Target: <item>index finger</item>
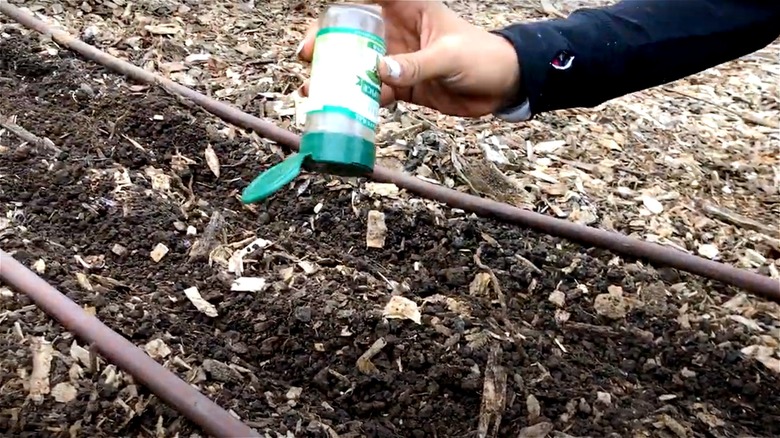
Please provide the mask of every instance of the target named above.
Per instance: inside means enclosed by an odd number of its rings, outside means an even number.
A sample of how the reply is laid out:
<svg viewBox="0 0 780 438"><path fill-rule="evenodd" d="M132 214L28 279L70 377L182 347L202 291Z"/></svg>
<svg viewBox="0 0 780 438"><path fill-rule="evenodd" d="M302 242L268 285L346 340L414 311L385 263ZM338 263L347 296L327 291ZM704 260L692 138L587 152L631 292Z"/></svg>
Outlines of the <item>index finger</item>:
<svg viewBox="0 0 780 438"><path fill-rule="evenodd" d="M316 35L319 29L319 25L317 20L314 20L310 25L303 39L299 45L297 49L297 53L298 58L302 60L307 62L311 62L313 57L314 47Z"/></svg>

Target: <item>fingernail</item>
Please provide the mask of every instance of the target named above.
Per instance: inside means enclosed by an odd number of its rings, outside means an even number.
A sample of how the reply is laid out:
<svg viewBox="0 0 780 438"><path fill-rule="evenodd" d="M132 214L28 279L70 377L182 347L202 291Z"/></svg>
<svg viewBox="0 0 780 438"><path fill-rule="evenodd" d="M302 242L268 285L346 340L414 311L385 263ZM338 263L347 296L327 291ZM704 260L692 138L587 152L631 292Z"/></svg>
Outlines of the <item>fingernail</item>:
<svg viewBox="0 0 780 438"><path fill-rule="evenodd" d="M401 65L395 60L387 56L384 60L388 70L388 74L391 78L398 79L401 77L402 72Z"/></svg>
<svg viewBox="0 0 780 438"><path fill-rule="evenodd" d="M299 56L304 46L305 42L305 40L303 41L301 41L297 47L295 54L297 56Z"/></svg>

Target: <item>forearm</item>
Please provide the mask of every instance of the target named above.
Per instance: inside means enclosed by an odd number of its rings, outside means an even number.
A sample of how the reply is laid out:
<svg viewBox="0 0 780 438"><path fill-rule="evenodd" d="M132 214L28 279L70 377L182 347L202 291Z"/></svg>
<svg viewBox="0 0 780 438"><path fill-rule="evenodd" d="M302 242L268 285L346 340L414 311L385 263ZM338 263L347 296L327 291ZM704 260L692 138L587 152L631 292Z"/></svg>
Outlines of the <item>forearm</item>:
<svg viewBox="0 0 780 438"><path fill-rule="evenodd" d="M625 94L670 82L753 52L767 46L780 35L780 0L625 0L609 7L578 10L565 19L512 25L497 32L514 44L521 67L520 93L514 101L528 100L532 114L573 107L591 107Z"/></svg>

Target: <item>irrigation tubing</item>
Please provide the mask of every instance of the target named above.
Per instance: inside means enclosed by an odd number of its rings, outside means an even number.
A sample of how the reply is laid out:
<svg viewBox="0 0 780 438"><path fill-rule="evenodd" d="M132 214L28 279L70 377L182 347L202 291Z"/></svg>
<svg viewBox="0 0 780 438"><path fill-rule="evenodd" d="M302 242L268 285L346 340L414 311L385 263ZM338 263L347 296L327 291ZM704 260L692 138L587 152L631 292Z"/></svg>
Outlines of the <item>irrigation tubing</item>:
<svg viewBox="0 0 780 438"><path fill-rule="evenodd" d="M378 182L389 182L418 195L487 217L492 217L511 223L528 227L584 244L608 249L616 253L647 260L655 264L669 266L743 289L771 301L780 302L780 282L768 277L657 244L643 241L617 233L598 229L551 217L432 184L410 175L377 166L369 177ZM0 12L29 28L50 36L58 43L103 66L143 83L158 84L166 89L199 105L204 109L230 123L256 132L264 137L297 150L301 138L293 133L244 112L233 106L220 102L154 73L149 72L108 54L75 38L64 31L52 28L24 11L0 0Z"/></svg>
<svg viewBox="0 0 780 438"><path fill-rule="evenodd" d="M160 398L198 425L207 433L216 437L260 437L257 433L170 371L165 368L128 340L105 325L97 318L86 313L82 308L12 257L0 249L0 278L5 283L29 296L44 311L55 318L67 329L94 345L100 354L130 374Z"/></svg>

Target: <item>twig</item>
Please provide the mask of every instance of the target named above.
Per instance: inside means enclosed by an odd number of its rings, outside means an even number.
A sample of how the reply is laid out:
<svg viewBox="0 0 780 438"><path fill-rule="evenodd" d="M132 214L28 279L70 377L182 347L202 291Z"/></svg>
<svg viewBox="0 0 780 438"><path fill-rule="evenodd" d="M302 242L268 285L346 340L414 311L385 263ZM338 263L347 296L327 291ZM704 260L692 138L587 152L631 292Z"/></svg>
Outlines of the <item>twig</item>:
<svg viewBox="0 0 780 438"><path fill-rule="evenodd" d="M743 119L744 121L763 126L776 129L780 129L780 123L772 120L765 119L755 114L732 109L720 104L690 93L675 89L669 88L664 88L664 90L692 99L696 100L700 102L709 104L731 113Z"/></svg>
<svg viewBox="0 0 780 438"><path fill-rule="evenodd" d="M755 231L771 236L780 237L780 230L765 225L759 222L729 210L723 207L717 206L705 200L699 200L697 203L698 208L703 211L706 215L727 223L738 227Z"/></svg>
<svg viewBox="0 0 780 438"><path fill-rule="evenodd" d="M98 345L93 341L89 346L88 353L89 351L90 373L94 375L99 371L98 356Z"/></svg>
<svg viewBox="0 0 780 438"><path fill-rule="evenodd" d="M189 258L189 262L197 261L205 258L210 254L212 250L218 243L218 235L226 225L226 221L224 215L219 211L215 210L212 214L209 223L203 233L202 238L196 241L190 249Z"/></svg>
<svg viewBox="0 0 780 438"><path fill-rule="evenodd" d="M34 145L35 147L48 149L58 155L62 152L50 139L38 137L12 121L12 119L0 113L0 126L24 141Z"/></svg>
<svg viewBox="0 0 780 438"><path fill-rule="evenodd" d="M175 185L187 195L187 200L181 205L181 209L183 214L185 218L189 216L187 212L195 203L197 199L192 188L194 179L191 175L188 185L185 185L181 178L178 174L174 173L173 172L172 179Z"/></svg>
<svg viewBox="0 0 780 438"><path fill-rule="evenodd" d="M481 257L482 248L485 243L483 242L478 247L473 257L475 263L478 268L489 274L492 288L497 297L499 303L501 307L501 318L507 332L512 334L512 338L517 342L521 342L525 338L520 332L508 316L508 309L505 296L502 290L498 279L493 270L482 262L480 257Z"/></svg>
<svg viewBox="0 0 780 438"><path fill-rule="evenodd" d="M356 364L357 369L362 373L366 375L371 375L376 374L378 370L375 365L370 360L375 356L387 345L387 341L382 337L380 337L357 359Z"/></svg>
<svg viewBox="0 0 780 438"><path fill-rule="evenodd" d="M542 274L544 272L529 260L522 256L518 254L515 254L515 258L516 258L521 262L538 274Z"/></svg>
<svg viewBox="0 0 780 438"><path fill-rule="evenodd" d="M489 194L479 191L466 176L464 172L464 166L460 161L455 147L451 147L451 160L453 164L453 167L458 176L468 185L472 192L478 195L482 195L489 196Z"/></svg>
<svg viewBox="0 0 780 438"><path fill-rule="evenodd" d="M475 263L478 268L486 272L490 276L491 280L491 285L503 310L506 310L507 308L505 296L501 288L497 277L491 268L484 264L481 260L482 244L477 249L473 257Z"/></svg>
<svg viewBox="0 0 780 438"><path fill-rule="evenodd" d="M479 417L477 436L481 438L493 437L497 436L506 404L507 371L504 367L500 365L501 351L500 343L495 342L492 346L488 356L488 360L485 369L485 376L483 386L481 405Z"/></svg>

